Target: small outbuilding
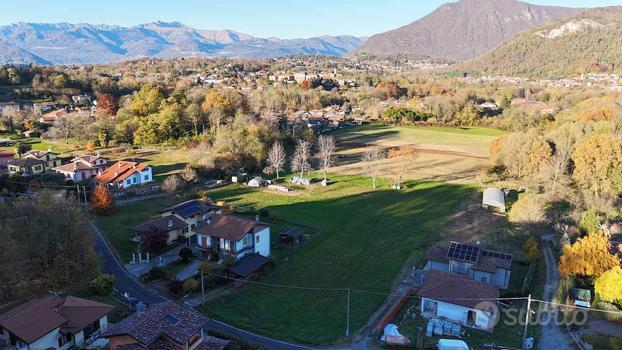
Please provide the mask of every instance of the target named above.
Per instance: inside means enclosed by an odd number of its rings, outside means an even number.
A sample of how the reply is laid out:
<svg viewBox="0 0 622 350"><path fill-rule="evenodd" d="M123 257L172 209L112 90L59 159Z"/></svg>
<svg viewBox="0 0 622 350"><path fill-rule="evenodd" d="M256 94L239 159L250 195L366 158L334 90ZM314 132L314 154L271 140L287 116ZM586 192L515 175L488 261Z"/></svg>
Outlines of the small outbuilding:
<svg viewBox="0 0 622 350"><path fill-rule="evenodd" d="M264 185L265 181L260 177L256 177L248 181L247 186L250 187L258 188Z"/></svg>
<svg viewBox="0 0 622 350"><path fill-rule="evenodd" d="M294 245L299 244L303 239L303 235L301 230L297 228L289 228L282 231L279 235L279 237L282 242L287 244Z"/></svg>
<svg viewBox="0 0 622 350"><path fill-rule="evenodd" d="M505 201L505 196L503 191L499 189L493 188L486 188L483 193L482 206L487 209L494 209L505 214L506 210Z"/></svg>

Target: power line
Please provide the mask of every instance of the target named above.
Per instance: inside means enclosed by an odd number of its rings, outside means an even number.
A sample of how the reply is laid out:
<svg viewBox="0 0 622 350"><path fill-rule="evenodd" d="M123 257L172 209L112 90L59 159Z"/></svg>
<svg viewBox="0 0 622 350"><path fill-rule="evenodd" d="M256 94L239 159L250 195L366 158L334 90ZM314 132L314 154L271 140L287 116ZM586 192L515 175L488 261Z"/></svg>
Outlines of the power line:
<svg viewBox="0 0 622 350"><path fill-rule="evenodd" d="M563 304L552 302L535 299L532 299L532 301L548 304L560 307L577 309L585 311L592 311L606 313L613 314L622 315L622 311L605 310L590 308L578 307L578 306Z"/></svg>

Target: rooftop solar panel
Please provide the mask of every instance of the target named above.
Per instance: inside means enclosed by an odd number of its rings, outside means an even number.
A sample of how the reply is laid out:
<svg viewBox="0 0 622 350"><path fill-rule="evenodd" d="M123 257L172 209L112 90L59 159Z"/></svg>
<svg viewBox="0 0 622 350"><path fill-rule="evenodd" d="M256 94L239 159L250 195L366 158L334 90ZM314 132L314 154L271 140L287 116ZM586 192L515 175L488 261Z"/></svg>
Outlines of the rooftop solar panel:
<svg viewBox="0 0 622 350"><path fill-rule="evenodd" d="M447 253L447 257L451 259L461 260L469 262L477 262L480 250L480 247L455 242L451 242Z"/></svg>

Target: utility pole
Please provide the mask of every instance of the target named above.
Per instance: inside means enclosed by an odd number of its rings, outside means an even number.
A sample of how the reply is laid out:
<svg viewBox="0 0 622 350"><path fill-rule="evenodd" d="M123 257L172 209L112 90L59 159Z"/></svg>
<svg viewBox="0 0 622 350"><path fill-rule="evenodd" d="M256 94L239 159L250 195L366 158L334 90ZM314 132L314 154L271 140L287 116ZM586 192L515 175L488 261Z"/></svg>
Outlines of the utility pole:
<svg viewBox="0 0 622 350"><path fill-rule="evenodd" d="M351 291L349 287L347 290L347 314L346 327L345 336L348 337L349 337L350 331L350 291Z"/></svg>
<svg viewBox="0 0 622 350"><path fill-rule="evenodd" d="M86 187L84 185L83 188L84 200L85 206L88 202L87 197Z"/></svg>
<svg viewBox="0 0 622 350"><path fill-rule="evenodd" d="M205 298L204 281L204 273L205 272L201 271L201 285L202 301L202 305L206 304L205 303Z"/></svg>
<svg viewBox="0 0 622 350"><path fill-rule="evenodd" d="M531 294L528 295L528 296L526 312L524 330L521 349L526 350L526 343L528 328L530 316L531 308Z"/></svg>
<svg viewBox="0 0 622 350"><path fill-rule="evenodd" d="M80 188L78 184L76 184L77 194L78 204L81 200L80 195Z"/></svg>

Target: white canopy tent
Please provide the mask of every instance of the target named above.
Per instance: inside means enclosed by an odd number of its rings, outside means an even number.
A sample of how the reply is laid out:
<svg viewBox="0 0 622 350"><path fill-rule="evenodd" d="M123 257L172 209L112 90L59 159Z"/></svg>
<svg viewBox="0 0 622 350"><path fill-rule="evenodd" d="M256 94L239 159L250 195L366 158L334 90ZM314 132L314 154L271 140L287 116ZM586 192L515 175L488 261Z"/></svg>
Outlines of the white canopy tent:
<svg viewBox="0 0 622 350"><path fill-rule="evenodd" d="M483 195L482 206L485 208L493 208L505 214L506 209L505 202L505 196L503 191L499 189L493 188L488 188L484 190Z"/></svg>

